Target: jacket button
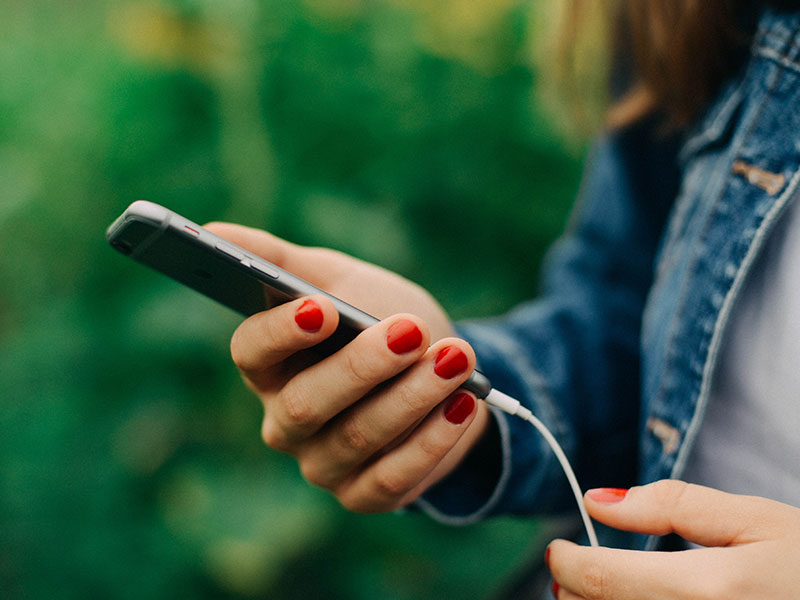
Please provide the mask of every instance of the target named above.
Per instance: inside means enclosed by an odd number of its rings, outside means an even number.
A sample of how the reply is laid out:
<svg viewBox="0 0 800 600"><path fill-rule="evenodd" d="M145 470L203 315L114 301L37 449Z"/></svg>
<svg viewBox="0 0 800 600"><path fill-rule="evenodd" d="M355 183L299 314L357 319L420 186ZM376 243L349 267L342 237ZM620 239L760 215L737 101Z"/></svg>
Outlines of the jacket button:
<svg viewBox="0 0 800 600"><path fill-rule="evenodd" d="M665 455L672 455L678 450L681 439L681 434L679 430L662 419L655 417L649 417L646 423L646 429L650 431L661 442L663 451Z"/></svg>

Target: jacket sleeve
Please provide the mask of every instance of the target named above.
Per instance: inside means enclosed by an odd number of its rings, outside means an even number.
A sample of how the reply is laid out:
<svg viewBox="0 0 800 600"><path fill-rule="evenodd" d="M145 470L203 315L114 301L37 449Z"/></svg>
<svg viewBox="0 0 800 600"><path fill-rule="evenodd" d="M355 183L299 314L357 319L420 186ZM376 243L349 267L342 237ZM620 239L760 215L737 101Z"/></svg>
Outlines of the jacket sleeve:
<svg viewBox="0 0 800 600"><path fill-rule="evenodd" d="M520 400L551 429L568 455L583 488L598 486L630 486L636 479L640 394L640 326L662 229L680 182L676 162L677 140L658 136L650 121L602 137L592 147L577 204L567 231L546 256L541 297L522 305L503 317L460 323L459 332L476 350L480 370L490 378L494 387ZM496 513L523 515L570 510L575 506L564 475L546 443L529 423L494 410L493 428L458 469L419 498L417 506L438 520L454 524L466 524Z"/></svg>

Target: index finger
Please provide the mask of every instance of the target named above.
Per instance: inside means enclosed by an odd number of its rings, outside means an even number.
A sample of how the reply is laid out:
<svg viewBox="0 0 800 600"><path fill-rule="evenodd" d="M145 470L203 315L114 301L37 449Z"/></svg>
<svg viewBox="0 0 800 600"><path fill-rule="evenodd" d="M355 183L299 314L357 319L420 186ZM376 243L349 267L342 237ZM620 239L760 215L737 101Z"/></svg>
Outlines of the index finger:
<svg viewBox="0 0 800 600"><path fill-rule="evenodd" d="M591 490L585 496L586 507L592 517L614 528L646 534L665 535L674 532L689 541L705 546L729 546L749 543L755 540L780 535L792 518L792 511L785 505L763 498L732 494L706 487L675 480L663 480L633 488L609 500L604 500L605 489Z"/></svg>
<svg viewBox="0 0 800 600"><path fill-rule="evenodd" d="M231 354L234 362L246 377L257 387L262 387L263 376L273 367L297 352L311 347L330 336L335 330L339 321L339 314L331 301L323 296L312 296L294 300L249 317L234 332L231 342Z"/></svg>

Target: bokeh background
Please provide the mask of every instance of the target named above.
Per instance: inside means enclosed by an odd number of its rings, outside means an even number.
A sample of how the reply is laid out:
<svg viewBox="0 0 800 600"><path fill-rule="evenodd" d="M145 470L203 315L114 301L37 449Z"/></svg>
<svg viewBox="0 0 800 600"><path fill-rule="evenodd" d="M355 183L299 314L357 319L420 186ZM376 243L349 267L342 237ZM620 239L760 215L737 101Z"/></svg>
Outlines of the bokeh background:
<svg viewBox="0 0 800 600"><path fill-rule="evenodd" d="M546 23L534 0L3 0L0 10L0 493L0 595L4 598L484 598L542 549L537 521L501 519L466 529L442 527L417 514L350 515L325 493L303 483L292 460L266 449L260 441L260 405L243 387L226 353L237 315L123 258L105 245L104 229L133 199L146 198L166 205L196 221L231 220L265 228L298 243L331 246L397 271L429 288L455 318L495 314L534 294L542 252L563 226L576 190L583 152L580 144L566 147L541 104L534 49Z"/></svg>

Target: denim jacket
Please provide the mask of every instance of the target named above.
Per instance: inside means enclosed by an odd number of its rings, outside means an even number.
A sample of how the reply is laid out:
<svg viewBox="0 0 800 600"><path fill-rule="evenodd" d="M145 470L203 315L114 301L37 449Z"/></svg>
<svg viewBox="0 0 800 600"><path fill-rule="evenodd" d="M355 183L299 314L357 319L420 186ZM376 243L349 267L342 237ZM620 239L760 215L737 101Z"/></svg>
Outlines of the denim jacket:
<svg viewBox="0 0 800 600"><path fill-rule="evenodd" d="M732 307L759 250L797 193L800 161L800 14L768 11L761 16L750 54L737 76L727 84L687 134L666 139L650 121L607 134L594 145L583 180L579 202L567 231L547 256L542 296L499 318L460 324L460 333L475 347L481 369L498 389L519 399L552 429L573 464L582 487L625 486L681 476L699 429ZM576 509L566 479L547 445L529 424L496 411L495 442L477 449L462 467L418 500L420 508L444 522L469 523L491 514L561 513ZM658 540L638 536L606 543L653 548ZM486 486L485 466L495 460L499 474Z"/></svg>

